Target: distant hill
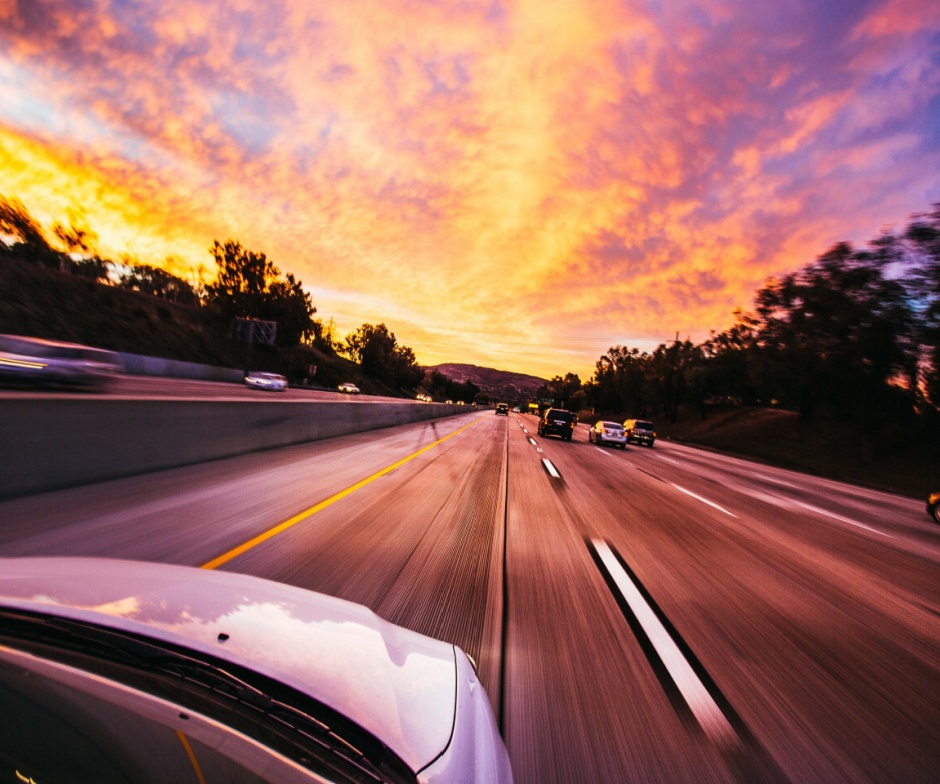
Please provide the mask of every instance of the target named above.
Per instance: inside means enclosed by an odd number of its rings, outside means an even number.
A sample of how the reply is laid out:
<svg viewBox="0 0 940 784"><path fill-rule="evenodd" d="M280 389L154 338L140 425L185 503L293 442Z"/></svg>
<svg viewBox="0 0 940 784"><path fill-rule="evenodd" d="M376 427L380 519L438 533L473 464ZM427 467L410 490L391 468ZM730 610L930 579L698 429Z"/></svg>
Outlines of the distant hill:
<svg viewBox="0 0 940 784"><path fill-rule="evenodd" d="M543 379L528 375L465 364L453 363L447 363L425 368L429 370L436 370L454 381L461 383L471 381L491 398L513 403L522 402L534 398L538 389L547 382Z"/></svg>

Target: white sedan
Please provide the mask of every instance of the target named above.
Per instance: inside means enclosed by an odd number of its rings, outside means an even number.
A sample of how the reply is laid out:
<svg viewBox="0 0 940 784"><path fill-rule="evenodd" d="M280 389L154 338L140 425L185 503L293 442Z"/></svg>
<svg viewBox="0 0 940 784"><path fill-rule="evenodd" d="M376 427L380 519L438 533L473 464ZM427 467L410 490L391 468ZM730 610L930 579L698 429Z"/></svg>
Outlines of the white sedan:
<svg viewBox="0 0 940 784"><path fill-rule="evenodd" d="M349 382L345 382L338 386L338 391L347 394L360 394L360 389L356 385Z"/></svg>
<svg viewBox="0 0 940 784"><path fill-rule="evenodd" d="M598 445L611 444L618 446L622 449L625 449L627 440L624 430L623 425L617 422L607 421L598 421L589 431L589 441Z"/></svg>
<svg viewBox="0 0 940 784"><path fill-rule="evenodd" d="M246 385L252 388L264 390L277 391L285 391L288 387L288 382L285 376L279 374L268 372L253 371L246 374L245 379Z"/></svg>
<svg viewBox="0 0 940 784"><path fill-rule="evenodd" d="M163 564L87 558L0 558L0 761L22 781L133 781L145 784L174 781L305 782L454 782L510 784L512 777L509 761L486 695L467 656L456 646L389 624L361 605L250 576Z"/></svg>

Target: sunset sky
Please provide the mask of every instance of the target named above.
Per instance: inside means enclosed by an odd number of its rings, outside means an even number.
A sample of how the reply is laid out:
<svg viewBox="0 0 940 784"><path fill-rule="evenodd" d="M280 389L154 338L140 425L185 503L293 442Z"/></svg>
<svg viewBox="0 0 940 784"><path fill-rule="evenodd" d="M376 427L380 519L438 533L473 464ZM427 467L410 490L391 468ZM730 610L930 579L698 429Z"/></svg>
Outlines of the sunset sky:
<svg viewBox="0 0 940 784"><path fill-rule="evenodd" d="M55 221L84 220L100 237L101 256L170 264L176 274L212 267L211 242L236 239L302 280L324 320L333 318L340 336L366 322L384 322L423 364L467 362L548 377L570 371L589 379L598 356L615 343L649 349L676 336L700 341L732 324L734 308L748 308L765 278L801 267L838 240L862 242L940 201L940 2L927 0L257 0L0 0L0 195L19 198L47 230Z"/></svg>

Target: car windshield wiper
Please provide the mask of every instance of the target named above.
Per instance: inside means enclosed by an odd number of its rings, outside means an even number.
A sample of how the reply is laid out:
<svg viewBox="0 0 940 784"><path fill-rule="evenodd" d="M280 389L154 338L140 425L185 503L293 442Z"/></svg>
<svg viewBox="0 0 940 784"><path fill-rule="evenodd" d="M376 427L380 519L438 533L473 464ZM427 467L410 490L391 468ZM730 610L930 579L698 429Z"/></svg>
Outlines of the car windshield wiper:
<svg viewBox="0 0 940 784"><path fill-rule="evenodd" d="M254 738L311 770L351 784L382 782L416 782L414 774L387 746L355 723L311 697L240 665L167 643L71 619L0 609L0 641L31 653L95 673L192 708Z"/></svg>

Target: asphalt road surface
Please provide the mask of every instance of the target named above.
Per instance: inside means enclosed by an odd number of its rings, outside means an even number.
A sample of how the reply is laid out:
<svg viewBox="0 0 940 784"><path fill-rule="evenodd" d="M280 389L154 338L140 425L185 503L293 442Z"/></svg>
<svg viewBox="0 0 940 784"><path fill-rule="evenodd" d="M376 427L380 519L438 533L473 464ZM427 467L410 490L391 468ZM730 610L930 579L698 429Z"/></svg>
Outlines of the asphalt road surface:
<svg viewBox="0 0 940 784"><path fill-rule="evenodd" d="M940 776L940 529L927 518L923 503L660 441L653 447L601 448L587 443L587 428L579 425L572 443L536 436L535 417L487 411L325 441L0 503L0 555L75 554L132 558L240 571L324 592L367 605L392 622L456 643L475 658L501 724L517 782L936 782Z"/></svg>
<svg viewBox="0 0 940 784"><path fill-rule="evenodd" d="M160 399L165 398L203 400L243 400L247 399L277 401L290 400L320 401L377 402L409 403L414 401L409 399L349 394L330 389L296 386L282 392L255 389L239 383L203 381L151 376L119 375L103 390L88 390L80 388L36 388L9 386L0 388L0 401L8 397L17 397L74 399L78 397L133 399Z"/></svg>

